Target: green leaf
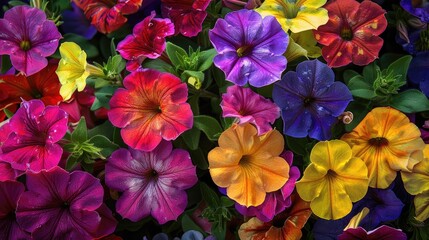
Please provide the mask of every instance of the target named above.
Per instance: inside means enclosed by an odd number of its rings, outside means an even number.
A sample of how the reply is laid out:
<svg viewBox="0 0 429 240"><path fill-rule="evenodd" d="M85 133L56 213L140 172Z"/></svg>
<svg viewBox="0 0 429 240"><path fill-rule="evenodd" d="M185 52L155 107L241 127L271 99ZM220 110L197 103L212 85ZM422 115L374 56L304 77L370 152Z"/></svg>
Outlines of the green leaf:
<svg viewBox="0 0 429 240"><path fill-rule="evenodd" d="M353 96L362 98L367 99L371 99L377 96L374 92L372 85L371 85L360 75L356 75L356 76L350 79L347 85L351 92Z"/></svg>
<svg viewBox="0 0 429 240"><path fill-rule="evenodd" d="M114 128L115 128L111 123L111 122L107 120L103 123L98 125L93 128L88 130L88 134L89 138L93 137L97 135L102 135L106 137L111 140L113 140L113 136Z"/></svg>
<svg viewBox="0 0 429 240"><path fill-rule="evenodd" d="M112 152L113 152L119 148L119 146L111 141L106 137L102 135L98 135L94 136L90 139L89 140L90 143L94 144L94 146L99 148L101 149L100 154L105 158L106 158L112 154Z"/></svg>
<svg viewBox="0 0 429 240"><path fill-rule="evenodd" d="M206 170L208 169L208 162L206 158L207 157L207 153L206 155L201 148L197 148L196 150L191 150L190 153L193 164L197 166L199 169Z"/></svg>
<svg viewBox="0 0 429 240"><path fill-rule="evenodd" d="M220 199L221 201L221 205L224 207L231 207L233 206L235 202L230 199L230 198L223 196L222 195Z"/></svg>
<svg viewBox="0 0 429 240"><path fill-rule="evenodd" d="M192 220L188 214L183 214L181 220L182 230L185 232L191 230L195 230L200 232L204 232L204 230L197 224Z"/></svg>
<svg viewBox="0 0 429 240"><path fill-rule="evenodd" d="M377 69L381 69L375 64L377 63L374 62L369 65L365 66L363 70L363 75L364 81L371 85L373 84L373 83L377 78Z"/></svg>
<svg viewBox="0 0 429 240"><path fill-rule="evenodd" d="M406 55L391 63L387 69L388 72L392 72L393 74L393 76L401 76L397 78L397 82L405 84L406 82L407 70L408 72L409 65L412 59L413 58L409 55Z"/></svg>
<svg viewBox="0 0 429 240"><path fill-rule="evenodd" d="M400 93L394 96L390 105L391 106L405 113L413 113L417 112L428 111L429 109L429 101L425 95L421 92L415 89L411 89Z"/></svg>
<svg viewBox="0 0 429 240"><path fill-rule="evenodd" d="M15 114L6 108L4 109L3 110L7 118L10 118Z"/></svg>
<svg viewBox="0 0 429 240"><path fill-rule="evenodd" d="M178 67L183 65L182 63L184 58L189 56L188 55L187 52L182 48L170 42L167 42L166 48L166 52L172 63L174 67L178 68Z"/></svg>
<svg viewBox="0 0 429 240"><path fill-rule="evenodd" d="M217 239L225 239L226 231L226 221L221 221L223 222L214 222L211 229L212 233L216 238Z"/></svg>
<svg viewBox="0 0 429 240"><path fill-rule="evenodd" d="M194 127L193 128L182 133L181 136L183 139L185 143L191 150L195 150L198 149L199 142L201 131L198 129Z"/></svg>
<svg viewBox="0 0 429 240"><path fill-rule="evenodd" d="M204 132L209 140L213 141L217 141L218 137L223 130L222 129L218 121L214 118L209 116L204 115L200 115L198 116L194 116L194 126Z"/></svg>
<svg viewBox="0 0 429 240"><path fill-rule="evenodd" d="M69 156L66 162L66 170L70 171L74 169L79 162L79 157L81 156L77 156L72 154L72 155Z"/></svg>
<svg viewBox="0 0 429 240"><path fill-rule="evenodd" d="M201 194L203 198L203 199L208 205L210 207L216 208L221 206L221 202L218 195L205 183L201 181L200 186Z"/></svg>
<svg viewBox="0 0 429 240"><path fill-rule="evenodd" d="M292 151L296 154L303 156L307 155L306 144L307 146L308 142L307 138L296 138L288 136L286 136L286 141L287 145L291 151Z"/></svg>
<svg viewBox="0 0 429 240"><path fill-rule="evenodd" d="M349 124L345 125L345 130L348 132L352 131L362 120L366 115L369 111L370 109L369 105L368 108L364 103L355 101L352 101L348 106L346 110L352 112L353 114L353 121Z"/></svg>
<svg viewBox="0 0 429 240"><path fill-rule="evenodd" d="M4 74L9 70L12 66L10 59L11 58L7 55L2 55L1 58L1 62L0 60L1 66L1 73ZM0 77L0 81L1 83L1 79Z"/></svg>
<svg viewBox="0 0 429 240"><path fill-rule="evenodd" d="M92 106L91 105L91 110L94 111L102 107L104 107L108 109L110 108L109 103L110 100L113 94L116 90L119 87L113 86L107 86L100 89L99 89L95 92L95 96L96 98Z"/></svg>
<svg viewBox="0 0 429 240"><path fill-rule="evenodd" d="M162 60L158 59L153 59L155 60L147 60L143 62L142 66L145 68L150 68L163 72L167 72L171 73L175 75L177 74L174 68L174 67L167 63Z"/></svg>
<svg viewBox="0 0 429 240"><path fill-rule="evenodd" d="M86 122L84 117L81 117L81 118L77 126L74 130L71 135L71 141L75 143L82 143L86 141L87 139L87 129Z"/></svg>
<svg viewBox="0 0 429 240"><path fill-rule="evenodd" d="M349 80L357 76L360 76L360 74L353 70L345 70L344 74L343 72L344 83L347 85L349 84Z"/></svg>
<svg viewBox="0 0 429 240"><path fill-rule="evenodd" d="M217 53L218 52L214 49L208 49L210 50L203 51L199 53L198 58L198 71L204 71L208 69L212 64L213 63L213 59Z"/></svg>

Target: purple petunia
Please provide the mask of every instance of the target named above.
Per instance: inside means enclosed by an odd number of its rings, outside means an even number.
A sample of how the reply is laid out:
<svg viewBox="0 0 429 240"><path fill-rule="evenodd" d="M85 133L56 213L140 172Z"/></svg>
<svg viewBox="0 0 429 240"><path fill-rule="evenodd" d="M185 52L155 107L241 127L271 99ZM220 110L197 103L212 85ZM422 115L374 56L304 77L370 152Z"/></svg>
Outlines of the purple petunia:
<svg viewBox="0 0 429 240"><path fill-rule="evenodd" d="M411 14L419 18L420 18L420 20L424 22L429 23L429 2L425 1L421 1L418 3L416 3L420 1L407 0L401 0L400 5L407 11Z"/></svg>
<svg viewBox="0 0 429 240"><path fill-rule="evenodd" d="M271 125L280 115L280 109L271 101L254 92L249 88L245 88L235 85L234 85L227 88L227 92L222 95L222 101L220 105L223 111L223 117L235 117L239 119L239 123L241 124L249 122L256 126L258 130L258 135L261 135L272 129Z"/></svg>
<svg viewBox="0 0 429 240"><path fill-rule="evenodd" d="M286 135L299 138L308 136L318 140L326 140L330 139L332 125L337 121L337 117L344 111L348 104L352 99L351 93L345 84L338 82L334 82L334 72L325 64L317 60L303 61L296 67L296 72L292 71L287 72L282 78L282 80L274 84L273 93L273 101L281 108L284 125L283 131Z"/></svg>
<svg viewBox="0 0 429 240"><path fill-rule="evenodd" d="M89 239L100 238L114 232L117 223L108 207L103 202L104 190L99 180L87 172L77 171L70 173L57 166L47 171L43 170L39 172L27 172L27 179L26 183L28 191L24 192L19 199L16 214L17 221L22 228L31 233L34 239Z"/></svg>
<svg viewBox="0 0 429 240"><path fill-rule="evenodd" d="M227 80L241 86L245 85L248 81L251 86L260 87L268 85L280 79L281 73L285 70L287 61L283 54L286 50L289 40L288 36L282 29L280 25L274 17L270 16L263 18L256 11L243 9L238 11L231 12L226 15L224 19L218 19L214 27L209 33L210 40L219 54L214 58L214 64L224 72Z"/></svg>
<svg viewBox="0 0 429 240"><path fill-rule="evenodd" d="M61 36L54 22L47 19L45 14L42 10L23 5L14 7L6 12L3 19L0 19L0 55L9 55L13 66L18 70L23 72L27 75L32 75L47 66L48 62L46 57L52 55L56 50Z"/></svg>
<svg viewBox="0 0 429 240"><path fill-rule="evenodd" d="M187 196L185 190L193 186L197 183L196 169L193 165L188 152L181 149L172 150L172 142L162 141L153 151L147 152L131 149L121 149L114 151L106 165L106 172L105 179L107 187L123 192L122 196L118 200L116 204L116 211L123 217L134 221L138 221L147 216L152 215L161 225L171 220L176 220L179 215L185 210L187 203Z"/></svg>
<svg viewBox="0 0 429 240"><path fill-rule="evenodd" d="M97 30L85 16L84 12L73 2L71 2L71 4L72 10L65 10L62 14L63 19L64 23L61 25L61 29L66 33L72 33L80 35L86 38L87 39L92 39L97 32Z"/></svg>
<svg viewBox="0 0 429 240"><path fill-rule="evenodd" d="M397 229L387 226L383 225L383 226L368 232L364 229L360 227L356 228L350 228L344 231L344 233L339 236L338 235L338 240L359 240L363 239L372 240L389 239L400 240L406 240L407 238L406 234L399 229Z"/></svg>

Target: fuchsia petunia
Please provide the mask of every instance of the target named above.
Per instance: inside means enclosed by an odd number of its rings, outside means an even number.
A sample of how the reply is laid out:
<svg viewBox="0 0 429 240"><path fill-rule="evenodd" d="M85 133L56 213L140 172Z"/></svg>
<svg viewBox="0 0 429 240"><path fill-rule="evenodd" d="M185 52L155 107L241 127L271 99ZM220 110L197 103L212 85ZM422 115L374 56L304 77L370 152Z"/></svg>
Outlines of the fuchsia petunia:
<svg viewBox="0 0 429 240"><path fill-rule="evenodd" d="M280 115L280 108L268 99L266 99L260 95L254 92L250 88L246 88L234 85L227 88L227 92L222 95L222 101L220 105L223 111L223 117L234 117L238 118L240 124L248 122L256 126L258 130L258 135L262 135L272 129L271 125Z"/></svg>
<svg viewBox="0 0 429 240"><path fill-rule="evenodd" d="M27 75L31 75L43 69L48 63L46 58L54 53L58 47L59 39L62 37L53 21L47 20L45 13L39 9L23 5L14 7L6 12L3 19L0 19L0 55L9 55L13 66L18 70L23 72Z"/></svg>
<svg viewBox="0 0 429 240"><path fill-rule="evenodd" d="M115 151L110 157L106 166L106 172L105 179L107 187L123 192L116 204L116 211L123 217L137 222L147 216L152 215L161 225L171 220L176 220L179 215L185 210L187 203L187 195L185 190L191 187L197 183L196 169L193 165L188 152L181 149L172 150L172 142L162 141L153 151L147 152L131 149L120 149Z"/></svg>
<svg viewBox="0 0 429 240"><path fill-rule="evenodd" d="M22 228L31 233L34 239L89 239L100 238L114 232L117 223L108 207L103 202L103 198L104 190L99 180L87 172L77 171L70 173L57 166L49 170L43 170L39 172L27 172L27 179L26 184L28 191L24 192L19 199L16 214L17 221Z"/></svg>
<svg viewBox="0 0 429 240"><path fill-rule="evenodd" d="M166 45L166 41L165 38L174 34L174 26L169 19L154 18L156 13L153 11L150 16L147 17L142 21L133 27L133 34L128 36L118 44L117 50L124 59L129 60L127 64L127 70L132 71L140 67L141 64L146 57L149 58L154 59L159 57L165 49Z"/></svg>
<svg viewBox="0 0 429 240"><path fill-rule="evenodd" d="M387 28L387 21L384 15L385 11L377 4L371 1L364 1L360 3L354 0L334 0L323 6L328 10L329 16L329 21L314 31L315 37L318 42L324 46L322 49L322 56L327 62L328 66L333 67L337 67L344 66L351 63L361 66L369 64L376 59L383 44L383 39L378 36Z"/></svg>
<svg viewBox="0 0 429 240"><path fill-rule="evenodd" d="M57 142L63 138L67 130L67 125L68 117L66 112L62 110L57 106L45 106L41 100L37 100L24 101L21 105L20 109L14 114L9 123L10 131L7 138L1 147L0 159L10 163L13 169L24 171L28 169L39 171L43 169L49 169L55 166L59 163L63 150Z"/></svg>
<svg viewBox="0 0 429 240"><path fill-rule="evenodd" d="M108 118L114 126L121 128L121 135L125 143L135 149L146 151L151 151L160 143L162 139L168 140L175 140L181 133L193 127L193 114L191 110L190 105L186 102L188 93L186 84L182 83L180 79L173 75L168 73L163 73L150 69L142 71L135 71L128 75L124 80L123 84L125 88L118 89L113 95L110 101L110 109L108 113Z"/></svg>
<svg viewBox="0 0 429 240"><path fill-rule="evenodd" d="M212 0L179 0L181 1L173 0L161 0L162 15L169 18L173 21L175 28L175 34L181 33L183 35L187 37L191 37L195 36L202 31L202 24L207 15L206 9Z"/></svg>

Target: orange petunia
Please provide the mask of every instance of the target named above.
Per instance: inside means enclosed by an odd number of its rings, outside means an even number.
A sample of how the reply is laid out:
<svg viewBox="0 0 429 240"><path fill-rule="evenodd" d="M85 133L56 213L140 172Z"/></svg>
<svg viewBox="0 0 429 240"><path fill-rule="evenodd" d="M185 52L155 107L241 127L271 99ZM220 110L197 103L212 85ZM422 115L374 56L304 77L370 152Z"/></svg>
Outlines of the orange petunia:
<svg viewBox="0 0 429 240"><path fill-rule="evenodd" d="M210 151L208 155L209 167L210 173L213 180L219 187L226 188L227 195L241 205L248 207L253 206L257 206L263 203L267 192L275 191L279 189L285 184L289 177L289 166L286 161L279 156L283 150L284 146L284 140L281 134L276 130L272 130L263 135L259 136L256 127L248 123L240 125L234 125L222 133L218 140L219 146Z"/></svg>
<svg viewBox="0 0 429 240"><path fill-rule="evenodd" d="M423 155L422 151L425 145L420 136L420 132L417 126L409 121L406 115L393 108L387 107L378 107L369 112L366 116L353 131L344 135L341 139L346 142L351 146L354 156L358 157L365 161L368 168L369 186L375 188L386 189L396 177L396 171L403 171L410 172L416 164L423 160Z"/></svg>

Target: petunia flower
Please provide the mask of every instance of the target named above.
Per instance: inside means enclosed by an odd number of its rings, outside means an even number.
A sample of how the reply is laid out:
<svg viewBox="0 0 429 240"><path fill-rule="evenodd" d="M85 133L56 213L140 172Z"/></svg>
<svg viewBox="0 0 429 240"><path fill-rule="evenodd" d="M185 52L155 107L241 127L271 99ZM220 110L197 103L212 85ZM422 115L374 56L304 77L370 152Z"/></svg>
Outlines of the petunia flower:
<svg viewBox="0 0 429 240"><path fill-rule="evenodd" d="M364 197L368 188L368 178L367 176L368 170L365 164L360 158L352 157L352 151L346 142L339 140L332 140L319 142L312 149L310 155L310 165L305 169L303 177L296 184L297 191L302 199L311 202L311 208L314 214L321 218L329 220L331 219L335 220L346 216L352 209L352 202L356 202Z"/></svg>
<svg viewBox="0 0 429 240"><path fill-rule="evenodd" d="M282 72L285 70L287 61L283 54L286 50L289 40L288 35L282 30L280 25L274 17L270 16L263 18L256 11L243 9L226 14L225 19L218 19L213 29L209 31L209 37L218 54L214 59L214 64L224 72L227 80L232 82L237 85L242 86L249 82L249 84L256 87L260 87L268 85L280 79Z"/></svg>
<svg viewBox="0 0 429 240"><path fill-rule="evenodd" d="M187 196L185 190L191 187L197 183L196 167L192 165L189 153L181 149L172 150L172 142L162 141L155 149L150 152L146 152L133 149L120 149L115 151L110 157L106 166L106 182L107 186L123 193L116 203L116 211L123 217L135 222L140 220L147 216L152 215L161 225L171 220L176 220L180 214L184 211L187 205Z"/></svg>
<svg viewBox="0 0 429 240"><path fill-rule="evenodd" d="M426 1L405 0L404 0L401 0L400 5L408 12L413 15L417 17L422 21L428 23L429 23L429 3Z"/></svg>
<svg viewBox="0 0 429 240"><path fill-rule="evenodd" d="M125 88L118 89L113 95L110 101L110 109L107 116L114 126L121 128L121 136L126 144L135 149L146 151L151 151L164 139L168 141L176 139L181 134L192 127L193 123L193 115L189 104L186 103L188 93L186 84L182 83L180 79L173 75L168 73L162 73L151 69L133 72L124 79L123 84Z"/></svg>
<svg viewBox="0 0 429 240"><path fill-rule="evenodd" d="M233 125L222 133L218 140L219 146L210 151L208 155L209 169L213 182L220 187L227 189L227 196L236 201L237 203L246 207L255 206L262 204L268 192L272 192L281 189L289 178L289 172L290 168L287 162L279 156L283 150L284 146L284 140L281 134L276 130L272 130L258 137L256 128L249 123L240 125Z"/></svg>
<svg viewBox="0 0 429 240"><path fill-rule="evenodd" d="M25 190L24 184L16 181L0 181L0 235L0 239L31 239L30 234L26 232L19 226L17 222L15 213L17 205L18 200L21 195Z"/></svg>
<svg viewBox="0 0 429 240"><path fill-rule="evenodd" d="M72 0L79 8L83 10L87 18L91 20L91 24L96 27L98 31L104 34L113 32L118 29L126 23L127 19L124 15L129 15L137 12L142 4L143 0L114 0L110 1L88 0Z"/></svg>
<svg viewBox="0 0 429 240"><path fill-rule="evenodd" d="M378 36L387 28L387 21L384 15L385 11L377 4L370 1L364 1L360 3L354 0L334 0L327 3L325 6L329 13L329 21L314 31L315 37L318 42L324 46L322 49L322 56L327 62L328 66L333 67L337 67L344 66L351 63L361 66L369 64L376 59L383 44L383 39Z"/></svg>
<svg viewBox="0 0 429 240"><path fill-rule="evenodd" d="M346 230L342 234L338 236L338 240L363 240L361 239L370 240L390 239L401 240L407 240L407 235L399 229L397 229L384 225L373 230L368 232L364 229L360 227L356 228L350 228Z"/></svg>
<svg viewBox="0 0 429 240"><path fill-rule="evenodd" d="M197 35L202 29L202 24L207 15L206 9L209 5L212 0L183 0L179 1L175 0L161 0L161 8L163 17L171 19L174 24L175 34L181 34L187 37L193 37Z"/></svg>
<svg viewBox="0 0 429 240"><path fill-rule="evenodd" d="M83 91L86 85L86 80L90 75L97 76L104 76L103 70L91 64L88 64L86 60L87 55L76 43L72 42L63 42L59 48L61 59L58 66L56 73L58 77L61 84L60 93L64 100L69 100L74 92L77 90L79 91Z"/></svg>
<svg viewBox="0 0 429 240"><path fill-rule="evenodd" d="M395 109L388 107L378 107L369 112L365 117L352 132L344 134L341 139L346 142L351 146L354 156L358 157L365 161L368 168L369 183L369 187L385 189L393 182L397 175L396 171L405 171L410 172L417 163L423 160L423 156L422 151L425 145L423 141L420 137L420 132L417 126L410 122L406 115Z"/></svg>
<svg viewBox="0 0 429 240"><path fill-rule="evenodd" d="M270 123L273 124L276 119L280 116L280 109L271 101L254 92L250 88L246 88L234 85L227 88L227 92L222 95L222 101L220 104L223 112L222 117L235 117L239 119L239 123L242 124L248 122L257 127L259 135L263 134L272 129Z"/></svg>
<svg viewBox="0 0 429 240"><path fill-rule="evenodd" d="M429 218L429 145L426 145L424 149L424 160L414 166L412 172L401 172L401 176L404 183L404 186L407 192L413 195L415 195L414 200L416 219L422 222Z"/></svg>
<svg viewBox="0 0 429 240"><path fill-rule="evenodd" d="M240 226L238 232L240 239L253 240L261 239L270 240L298 240L302 238L302 234L301 230L304 226L312 213L309 203L304 201L295 193L292 196L292 207L279 214L276 215L272 221L265 223L257 218L252 218L248 221Z"/></svg>
<svg viewBox="0 0 429 240"><path fill-rule="evenodd" d="M54 53L58 46L58 40L62 37L53 21L47 20L45 13L41 10L37 8L33 8L25 5L10 8L4 15L4 19L0 19L0 55L9 55L13 66L20 71L27 75L31 75L43 69L48 63L46 58Z"/></svg>
<svg viewBox="0 0 429 240"><path fill-rule="evenodd" d="M22 228L31 233L34 239L88 239L99 238L111 234L115 229L117 223L108 207L103 202L103 188L98 179L86 172L80 171L75 171L70 173L57 166L49 170L43 170L39 172L27 172L26 177L26 184L28 191L24 192L19 199L16 214L17 221Z"/></svg>
<svg viewBox="0 0 429 240"><path fill-rule="evenodd" d="M305 31L297 33L290 33L290 41L287 49L285 53L285 56L290 63L300 57L311 58L317 58L321 56L321 47L317 46L317 42L315 39L312 30L307 30L309 31Z"/></svg>
<svg viewBox="0 0 429 240"><path fill-rule="evenodd" d="M62 110L57 106L45 106L42 101L37 99L37 100L24 101L21 106L9 121L11 132L6 140L1 147L2 152L0 155L0 159L10 163L13 169L24 171L28 169L39 171L42 169L49 169L55 166L59 163L63 150L57 142L63 138L67 130L67 113Z"/></svg>
<svg viewBox="0 0 429 240"><path fill-rule="evenodd" d="M86 17L83 11L73 2L70 4L72 8L73 9L63 11L61 15L62 16L63 24L61 25L61 29L66 33L72 33L80 35L86 38L87 39L92 39L97 32L97 30Z"/></svg>
<svg viewBox="0 0 429 240"><path fill-rule="evenodd" d="M320 26L325 24L328 20L328 11L324 8L321 7L325 5L326 0L279 0L265 0L261 6L256 9L262 16L274 16L278 20L282 27L285 32L292 31L290 32L296 33L308 30L316 29Z"/></svg>
<svg viewBox="0 0 429 240"><path fill-rule="evenodd" d="M142 21L133 27L133 34L128 36L118 44L117 50L124 59L129 60L127 64L127 70L136 70L141 64L146 57L149 58L154 59L159 57L165 49L166 45L165 38L174 34L174 26L169 19L154 18L155 16L155 11L153 11L150 16L147 17Z"/></svg>
<svg viewBox="0 0 429 240"><path fill-rule="evenodd" d="M284 125L283 131L286 135L299 138L309 136L318 140L328 140L331 136L331 126L338 120L338 116L343 113L348 104L352 100L352 96L346 85L340 82L334 82L335 75L331 69L321 62L316 60L302 62L297 66L296 71L289 71L283 76L281 81L274 84L273 93L273 101L281 108Z"/></svg>
<svg viewBox="0 0 429 240"><path fill-rule="evenodd" d="M28 76L17 74L19 75L9 75L1 76L0 87L0 111L13 105L17 105L23 100L39 99L42 100L45 105L57 105L63 100L59 92L61 86L55 71L58 65L50 63L43 69L35 74Z"/></svg>

